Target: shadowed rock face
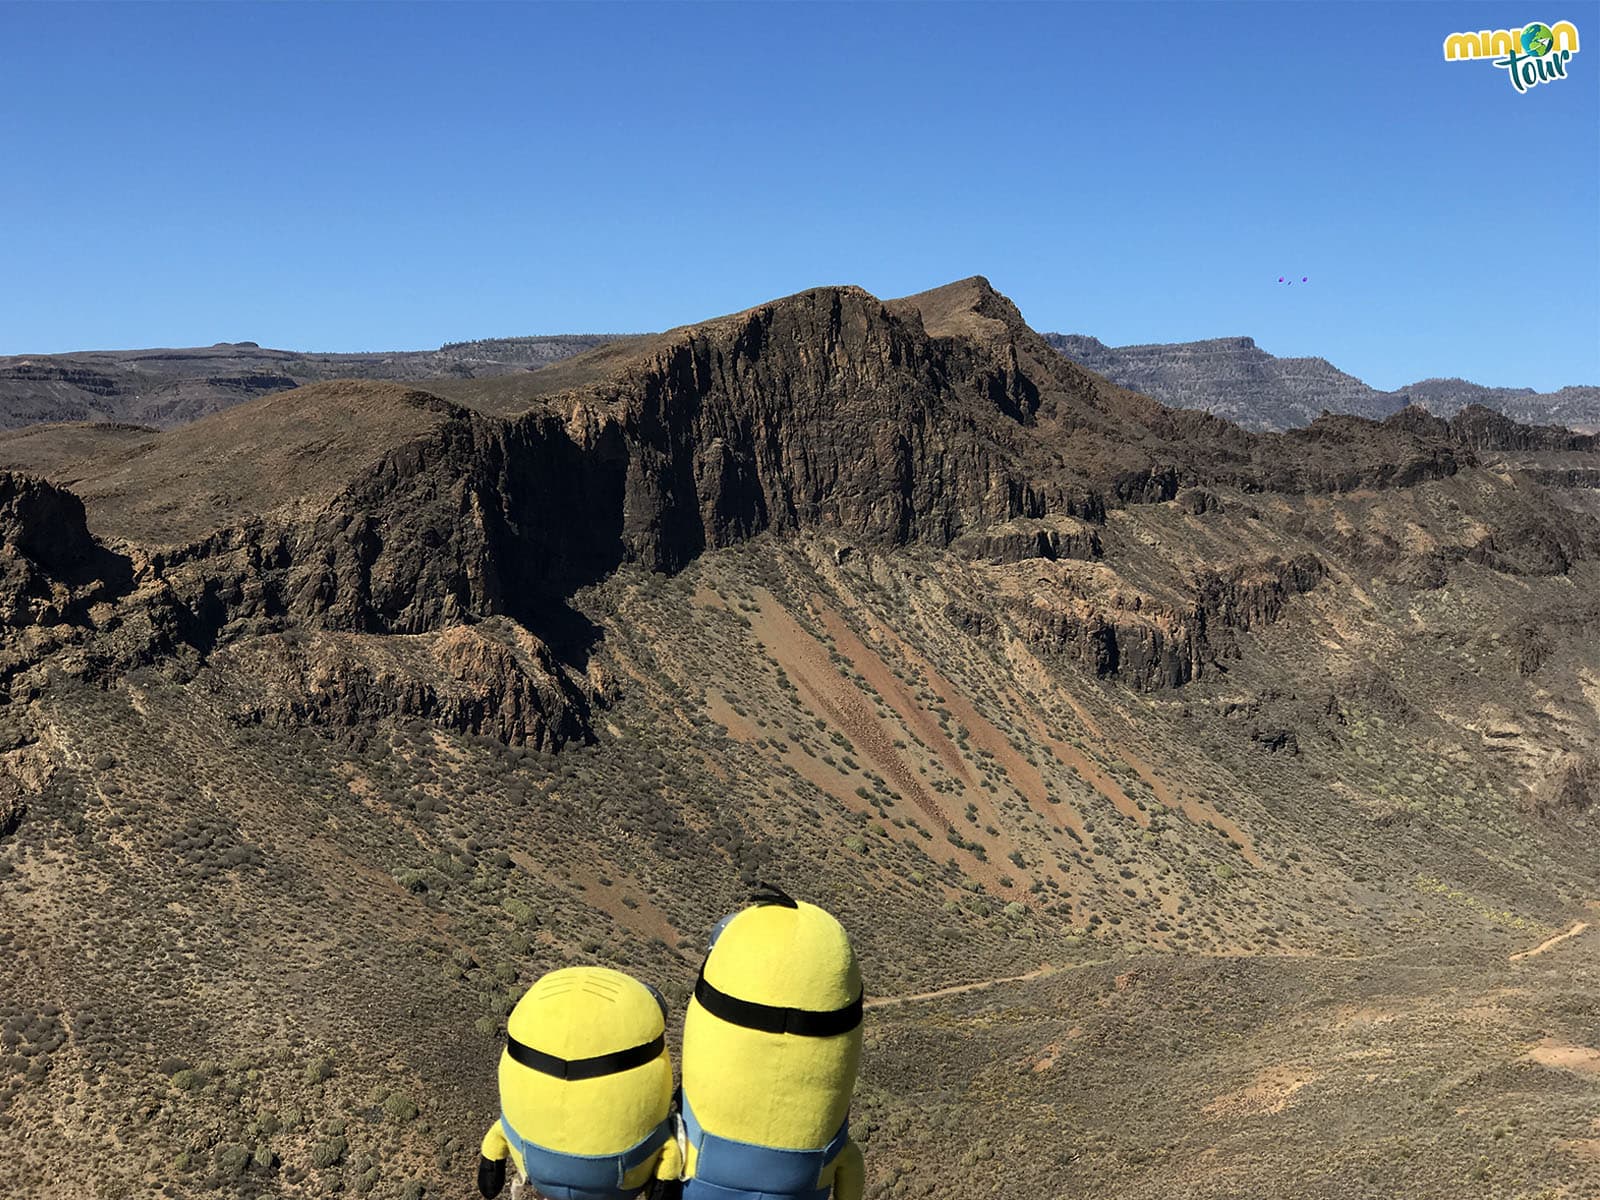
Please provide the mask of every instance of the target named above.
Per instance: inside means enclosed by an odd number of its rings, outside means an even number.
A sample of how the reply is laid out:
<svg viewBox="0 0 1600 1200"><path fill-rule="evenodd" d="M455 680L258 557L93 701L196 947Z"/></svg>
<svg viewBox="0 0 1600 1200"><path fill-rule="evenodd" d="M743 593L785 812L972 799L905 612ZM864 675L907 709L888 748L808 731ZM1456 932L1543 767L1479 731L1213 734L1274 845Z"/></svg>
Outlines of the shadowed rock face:
<svg viewBox="0 0 1600 1200"><path fill-rule="evenodd" d="M9 472L0 473L0 533L8 550L27 558L40 570L61 578L79 571L94 553L95 545L88 532L83 504L76 495L43 481Z"/></svg>
<svg viewBox="0 0 1600 1200"><path fill-rule="evenodd" d="M89 534L83 504L77 496L48 482L11 472L0 472L0 624L13 628L32 625L49 625L72 619L75 610L127 578L127 561L103 550Z"/></svg>

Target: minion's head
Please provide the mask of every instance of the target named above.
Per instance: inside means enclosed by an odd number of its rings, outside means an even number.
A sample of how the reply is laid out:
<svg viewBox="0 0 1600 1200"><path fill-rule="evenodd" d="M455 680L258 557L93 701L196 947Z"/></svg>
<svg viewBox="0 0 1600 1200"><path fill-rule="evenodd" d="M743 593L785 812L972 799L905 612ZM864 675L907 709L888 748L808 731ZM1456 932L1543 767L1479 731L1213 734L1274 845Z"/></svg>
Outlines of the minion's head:
<svg viewBox="0 0 1600 1200"><path fill-rule="evenodd" d="M685 1094L708 1130L754 1144L796 1148L823 1145L837 1131L847 1111L859 1061L863 998L859 968L848 937L840 923L823 909L764 886L753 904L718 925L685 1017L683 1075Z"/></svg>
<svg viewBox="0 0 1600 1200"><path fill-rule="evenodd" d="M736 1023L773 1032L828 1037L860 1027L862 987L857 963L846 931L832 915L812 904L796 900L770 885L762 884L750 907L722 920L713 931L707 956L695 996L708 1009L743 1007L739 1015L757 1024ZM762 1008L783 1010L782 1015L755 1011Z"/></svg>
<svg viewBox="0 0 1600 1200"><path fill-rule="evenodd" d="M646 1136L668 1115L672 1089L672 1068L665 1041L666 1003L655 989L623 973L602 967L571 967L544 974L522 997L508 1019L507 1042L498 1071L504 1115L522 1138L551 1149L578 1155L601 1155L624 1151Z"/></svg>

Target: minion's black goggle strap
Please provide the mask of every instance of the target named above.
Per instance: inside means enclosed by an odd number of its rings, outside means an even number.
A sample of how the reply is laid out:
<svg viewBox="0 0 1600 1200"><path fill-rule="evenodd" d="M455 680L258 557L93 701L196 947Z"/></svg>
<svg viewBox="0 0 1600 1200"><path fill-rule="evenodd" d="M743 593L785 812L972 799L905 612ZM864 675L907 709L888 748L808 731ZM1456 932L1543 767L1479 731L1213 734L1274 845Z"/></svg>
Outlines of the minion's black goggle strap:
<svg viewBox="0 0 1600 1200"><path fill-rule="evenodd" d="M665 1050L664 1033L647 1043L611 1053L581 1059L569 1060L545 1053L520 1042L508 1032L506 1050L512 1059L525 1067L567 1081L585 1080L623 1072L650 1063Z"/></svg>
<svg viewBox="0 0 1600 1200"><path fill-rule="evenodd" d="M860 993L852 1002L838 1009L822 1011L767 1005L730 996L711 985L701 970L695 989L695 1000L712 1015L730 1024L763 1032L813 1037L831 1037L850 1032L862 1022L863 997Z"/></svg>

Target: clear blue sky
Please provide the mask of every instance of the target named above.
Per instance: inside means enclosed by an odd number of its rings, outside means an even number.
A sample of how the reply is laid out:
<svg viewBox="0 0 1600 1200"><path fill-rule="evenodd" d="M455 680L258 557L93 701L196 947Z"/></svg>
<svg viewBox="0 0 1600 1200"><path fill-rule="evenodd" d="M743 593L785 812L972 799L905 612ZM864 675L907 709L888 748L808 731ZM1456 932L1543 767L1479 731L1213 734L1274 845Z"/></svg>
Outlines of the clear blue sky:
<svg viewBox="0 0 1600 1200"><path fill-rule="evenodd" d="M23 4L0 9L0 354L244 340L297 349L421 348L480 335L665 329L824 283L857 283L886 298L981 272L1039 329L1089 333L1113 344L1249 334L1274 354L1317 354L1383 388L1438 374L1539 389L1600 380L1600 3L1556 4L1012 4L158 5ZM1442 61L1447 32L1571 19L1584 40L1566 79L1517 95L1501 69Z"/></svg>

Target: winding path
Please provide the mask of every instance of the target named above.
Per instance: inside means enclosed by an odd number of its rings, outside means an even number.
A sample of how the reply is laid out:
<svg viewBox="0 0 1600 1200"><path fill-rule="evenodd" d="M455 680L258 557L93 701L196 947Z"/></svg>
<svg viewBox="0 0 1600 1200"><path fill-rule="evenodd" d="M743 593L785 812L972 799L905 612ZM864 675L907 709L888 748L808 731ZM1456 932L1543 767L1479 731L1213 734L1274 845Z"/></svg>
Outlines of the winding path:
<svg viewBox="0 0 1600 1200"><path fill-rule="evenodd" d="M1552 937L1532 949L1510 955L1510 961L1518 961L1542 954L1559 944L1586 931L1589 927L1588 922L1577 922L1567 931Z"/></svg>
<svg viewBox="0 0 1600 1200"><path fill-rule="evenodd" d="M937 999L960 994L984 990L1000 985L1034 980L1067 970L1072 970L1095 965L1108 960L1097 960L1063 966L1044 964L1032 971L1018 975L977 981L914 994L869 999L862 1006L866 1009L896 1006L908 1003Z"/></svg>
<svg viewBox="0 0 1600 1200"><path fill-rule="evenodd" d="M917 993L868 999L863 1007L868 1010L939 999L951 996L985 990L1001 985L1036 980L1064 971L1100 965L1113 960L1092 960L1061 966L1045 963L1031 971L1022 974L983 980ZM1587 931L1590 927L1589 922L1577 922L1566 932L1553 936L1534 948L1510 955L1510 961L1520 961L1545 953L1558 945ZM1378 957L1374 955L1340 956L1350 958Z"/></svg>

